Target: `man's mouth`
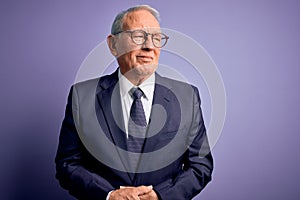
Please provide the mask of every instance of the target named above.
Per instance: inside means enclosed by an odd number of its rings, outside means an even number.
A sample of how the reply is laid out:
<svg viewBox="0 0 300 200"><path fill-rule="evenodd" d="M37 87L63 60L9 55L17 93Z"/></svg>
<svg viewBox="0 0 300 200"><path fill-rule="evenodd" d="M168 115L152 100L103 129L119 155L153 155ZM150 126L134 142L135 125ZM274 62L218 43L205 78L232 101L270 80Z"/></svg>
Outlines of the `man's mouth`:
<svg viewBox="0 0 300 200"><path fill-rule="evenodd" d="M144 62L150 62L154 59L153 58L152 56L143 55L140 55L136 56L138 61L139 60L140 60Z"/></svg>

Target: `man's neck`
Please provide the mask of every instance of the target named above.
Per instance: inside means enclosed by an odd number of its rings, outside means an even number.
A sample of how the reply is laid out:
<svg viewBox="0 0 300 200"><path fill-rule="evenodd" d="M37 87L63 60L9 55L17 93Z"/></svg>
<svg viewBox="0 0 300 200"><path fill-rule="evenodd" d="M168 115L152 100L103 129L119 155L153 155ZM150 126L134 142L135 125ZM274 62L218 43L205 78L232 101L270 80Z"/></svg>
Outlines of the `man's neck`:
<svg viewBox="0 0 300 200"><path fill-rule="evenodd" d="M133 85L137 86L141 85L144 81L148 79L152 74L143 75L134 73L124 73L126 74L121 74L124 75Z"/></svg>

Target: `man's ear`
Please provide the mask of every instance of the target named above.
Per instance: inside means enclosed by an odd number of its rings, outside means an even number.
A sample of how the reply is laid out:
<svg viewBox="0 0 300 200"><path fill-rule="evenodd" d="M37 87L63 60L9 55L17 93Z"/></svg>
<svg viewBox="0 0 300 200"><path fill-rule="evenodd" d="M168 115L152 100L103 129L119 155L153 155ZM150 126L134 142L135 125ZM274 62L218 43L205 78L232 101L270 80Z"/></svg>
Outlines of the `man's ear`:
<svg viewBox="0 0 300 200"><path fill-rule="evenodd" d="M109 35L107 38L107 43L111 53L112 53L113 56L117 56L118 52L117 54L116 41L116 37L115 39L114 35Z"/></svg>

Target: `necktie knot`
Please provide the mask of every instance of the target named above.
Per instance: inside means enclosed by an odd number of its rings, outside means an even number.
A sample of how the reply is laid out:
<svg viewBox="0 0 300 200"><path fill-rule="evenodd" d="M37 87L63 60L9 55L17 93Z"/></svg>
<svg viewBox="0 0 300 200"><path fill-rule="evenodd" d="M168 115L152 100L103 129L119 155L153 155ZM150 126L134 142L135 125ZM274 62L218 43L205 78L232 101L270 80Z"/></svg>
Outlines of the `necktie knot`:
<svg viewBox="0 0 300 200"><path fill-rule="evenodd" d="M139 88L133 88L131 89L132 93L133 100L140 99L143 95L144 94L142 90Z"/></svg>

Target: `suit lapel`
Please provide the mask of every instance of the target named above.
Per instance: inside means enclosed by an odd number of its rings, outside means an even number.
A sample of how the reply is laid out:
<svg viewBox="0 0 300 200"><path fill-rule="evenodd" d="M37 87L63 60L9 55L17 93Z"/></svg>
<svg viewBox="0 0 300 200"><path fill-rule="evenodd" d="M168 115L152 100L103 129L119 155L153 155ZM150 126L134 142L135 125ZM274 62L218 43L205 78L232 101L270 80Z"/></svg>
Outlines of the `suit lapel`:
<svg viewBox="0 0 300 200"><path fill-rule="evenodd" d="M143 152L151 152L156 145L157 144L156 135L165 124L164 121L168 120L165 112L163 112L162 107L165 109L169 107L170 101L170 96L169 94L171 91L160 83L161 82L156 82L155 87L152 106L149 126L147 132L147 138L144 145ZM162 118L165 119L165 120L161 120ZM166 128L165 126L164 129Z"/></svg>
<svg viewBox="0 0 300 200"><path fill-rule="evenodd" d="M99 80L97 95L97 99L102 111L108 131L107 131L106 135L115 145L119 154L119 156L123 164L123 168L125 173L128 165L128 155L126 152L127 146L124 122L121 103L118 80L118 70L111 75L102 79L104 80ZM131 173L127 173L130 182L133 182L133 177Z"/></svg>
<svg viewBox="0 0 300 200"><path fill-rule="evenodd" d="M151 112L149 125L147 133L147 137L145 141L143 150L143 154L141 154L139 166L139 171L148 171L148 165L154 161L153 158L146 157L145 153L153 152L159 149L161 144L165 144L161 142L169 140L166 136L168 130L171 130L170 123L168 122L174 121L173 117L170 113L166 113L164 110L168 111L168 112L172 111L172 102L173 94L171 90L171 86L166 83L163 78L158 75L156 75L154 95L153 98L152 108ZM143 182L144 177L143 174L140 174L134 178L136 178L136 183Z"/></svg>
<svg viewBox="0 0 300 200"><path fill-rule="evenodd" d="M122 112L121 102L119 90L118 79L118 75L117 70L116 72L111 75L111 76L101 81L101 78L99 82L99 87L101 87L100 91L97 92L97 96L98 102L102 109L108 128L111 139L116 145L124 149L126 149L126 136L123 130L125 130L124 127L124 122Z"/></svg>

